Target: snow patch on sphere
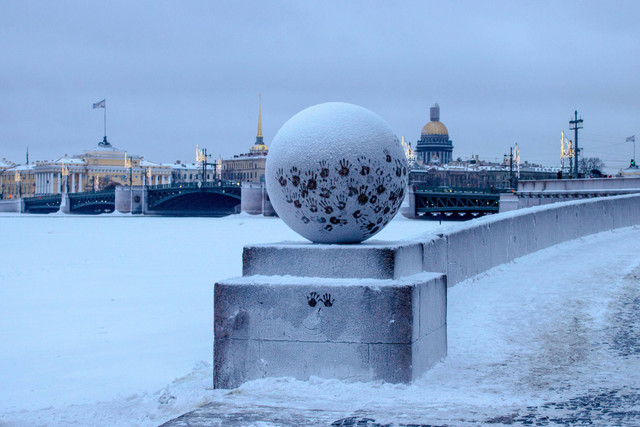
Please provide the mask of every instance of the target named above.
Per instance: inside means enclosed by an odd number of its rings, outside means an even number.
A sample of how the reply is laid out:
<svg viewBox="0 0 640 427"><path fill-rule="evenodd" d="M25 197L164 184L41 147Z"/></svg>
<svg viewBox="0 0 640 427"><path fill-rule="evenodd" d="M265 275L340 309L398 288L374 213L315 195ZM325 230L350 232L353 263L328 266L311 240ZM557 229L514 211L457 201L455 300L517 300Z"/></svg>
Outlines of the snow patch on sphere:
<svg viewBox="0 0 640 427"><path fill-rule="evenodd" d="M273 207L282 220L295 231L312 242L325 243L354 243L366 240L381 230L397 213L404 198L408 180L408 164L399 140L385 121L373 112L353 104L341 103L326 103L310 107L298 113L283 125L272 141L266 164L266 180L267 190Z"/></svg>

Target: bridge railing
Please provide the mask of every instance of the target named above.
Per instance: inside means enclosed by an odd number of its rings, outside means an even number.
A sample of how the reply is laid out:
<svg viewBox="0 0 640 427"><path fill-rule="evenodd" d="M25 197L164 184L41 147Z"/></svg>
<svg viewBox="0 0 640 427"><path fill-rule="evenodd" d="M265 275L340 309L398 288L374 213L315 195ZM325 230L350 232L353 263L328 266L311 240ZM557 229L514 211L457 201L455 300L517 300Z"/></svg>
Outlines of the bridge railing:
<svg viewBox="0 0 640 427"><path fill-rule="evenodd" d="M200 182L175 182L171 184L167 184L151 185L145 186L149 189L157 189L180 188L207 188L227 186L235 186L240 187L240 183L233 181L219 181L212 181L204 183Z"/></svg>
<svg viewBox="0 0 640 427"><path fill-rule="evenodd" d="M437 194L446 193L485 194L499 194L499 193L511 191L511 189L499 188L489 188L467 187L457 187L441 186L435 187L418 184L412 185L414 192L427 193L439 193Z"/></svg>
<svg viewBox="0 0 640 427"><path fill-rule="evenodd" d="M102 195L111 195L115 194L115 188L114 188L109 189L96 191L80 192L72 193L68 193L69 197L72 198L80 198L88 196L93 196L98 197Z"/></svg>

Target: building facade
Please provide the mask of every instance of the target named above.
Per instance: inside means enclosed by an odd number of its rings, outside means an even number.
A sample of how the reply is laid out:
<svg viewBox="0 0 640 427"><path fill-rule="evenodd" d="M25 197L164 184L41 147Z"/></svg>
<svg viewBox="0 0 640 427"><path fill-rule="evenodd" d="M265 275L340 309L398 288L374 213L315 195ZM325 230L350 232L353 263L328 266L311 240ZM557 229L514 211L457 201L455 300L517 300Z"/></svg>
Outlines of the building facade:
<svg viewBox="0 0 640 427"><path fill-rule="evenodd" d="M258 129L255 144L250 148L249 153L237 155L230 159L222 161L222 180L240 182L257 182L264 183L265 179L265 174L266 160L268 153L268 147L264 144L261 123L261 105L259 106Z"/></svg>
<svg viewBox="0 0 640 427"><path fill-rule="evenodd" d="M35 176L34 165L15 165L10 167L0 170L0 199L13 199L23 197L30 197L35 195Z"/></svg>
<svg viewBox="0 0 640 427"><path fill-rule="evenodd" d="M65 156L53 161L40 161L30 165L14 166L3 171L0 183L3 198L25 197L52 194L60 194L68 190L71 193L103 190L113 188L118 185L153 185L170 184L172 177L172 169L171 165L158 164L146 161L141 156L135 155L129 156L125 151L119 150L112 146L105 137L96 148L86 151L82 154L70 157Z"/></svg>
<svg viewBox="0 0 640 427"><path fill-rule="evenodd" d="M526 180L556 179L560 168L550 168L537 165L523 165L520 169L520 178L516 178L516 173L508 167L497 164L477 164L438 166L433 166L410 170L410 185L426 188L449 187L460 189L479 189L488 191L493 190L514 189L517 179Z"/></svg>
<svg viewBox="0 0 640 427"><path fill-rule="evenodd" d="M416 150L416 161L420 164L426 164L443 165L449 163L452 159L453 144L449 138L448 129L440 120L440 106L436 103L430 110L430 121L423 127L420 140L417 141Z"/></svg>

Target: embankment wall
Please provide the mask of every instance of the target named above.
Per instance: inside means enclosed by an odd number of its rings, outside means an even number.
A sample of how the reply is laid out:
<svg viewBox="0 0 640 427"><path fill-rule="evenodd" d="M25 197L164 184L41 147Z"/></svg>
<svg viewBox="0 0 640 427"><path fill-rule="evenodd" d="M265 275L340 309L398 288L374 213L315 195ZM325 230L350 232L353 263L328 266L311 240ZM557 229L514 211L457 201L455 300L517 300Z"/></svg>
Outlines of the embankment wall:
<svg viewBox="0 0 640 427"><path fill-rule="evenodd" d="M423 270L446 273L448 287L460 282L501 264L507 263L517 258L548 247L584 236L618 228L640 224L640 194L617 196L558 203L483 217L447 230L446 232L423 236L419 240L423 246Z"/></svg>

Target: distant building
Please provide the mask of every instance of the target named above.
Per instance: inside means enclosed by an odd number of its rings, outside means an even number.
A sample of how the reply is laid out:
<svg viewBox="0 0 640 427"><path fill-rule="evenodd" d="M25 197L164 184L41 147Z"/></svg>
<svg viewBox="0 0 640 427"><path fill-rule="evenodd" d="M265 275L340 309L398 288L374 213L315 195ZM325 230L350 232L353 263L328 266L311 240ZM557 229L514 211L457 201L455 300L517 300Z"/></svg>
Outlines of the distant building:
<svg viewBox="0 0 640 427"><path fill-rule="evenodd" d="M261 123L261 104L259 106L258 129L255 144L250 148L249 153L236 155L232 159L222 160L222 180L241 182L264 182L265 178L265 172L266 160L268 153L268 147L264 144L263 139Z"/></svg>
<svg viewBox="0 0 640 427"><path fill-rule="evenodd" d="M177 185L202 182L203 168L199 165L194 163L190 164L187 164L177 161L173 166L172 164L173 183ZM206 181L211 182L215 181L220 178L220 177L216 163L216 168L212 167L207 167L206 172ZM221 158L217 161L220 162Z"/></svg>
<svg viewBox="0 0 640 427"><path fill-rule="evenodd" d="M508 165L501 163L493 163L479 160L478 156L474 156L470 161L455 161L443 166L435 166L435 165L412 169L410 173L410 185L419 186L428 188L449 187L460 189L467 188L472 189L495 190L515 188L516 170L511 171ZM556 179L560 168L546 167L525 162L520 165L520 180Z"/></svg>
<svg viewBox="0 0 640 427"><path fill-rule="evenodd" d="M452 142L449 138L448 129L440 120L440 106L436 103L430 110L430 121L423 127L420 140L418 140L416 148L416 159L419 164L426 164L443 165L449 163L452 159L452 155L453 147Z"/></svg>
<svg viewBox="0 0 640 427"><path fill-rule="evenodd" d="M35 164L11 167L3 171L1 175L2 198L26 197L36 195L59 194L67 189L71 193L102 190L121 185L128 186L130 182L134 185L148 185L171 184L172 170L171 165L164 165L145 161L142 156L134 155L129 156L125 151L119 150L112 146L105 137L96 148L86 151L82 154L69 157L65 155L54 161L39 161Z"/></svg>
<svg viewBox="0 0 640 427"><path fill-rule="evenodd" d="M0 169L0 199L12 199L22 197L29 197L35 195L35 180L34 165L14 165L10 167Z"/></svg>
<svg viewBox="0 0 640 427"><path fill-rule="evenodd" d="M636 177L640 176L640 169L637 164L636 165L635 159L631 159L629 167L625 169L621 169L618 174L618 176L627 177Z"/></svg>

